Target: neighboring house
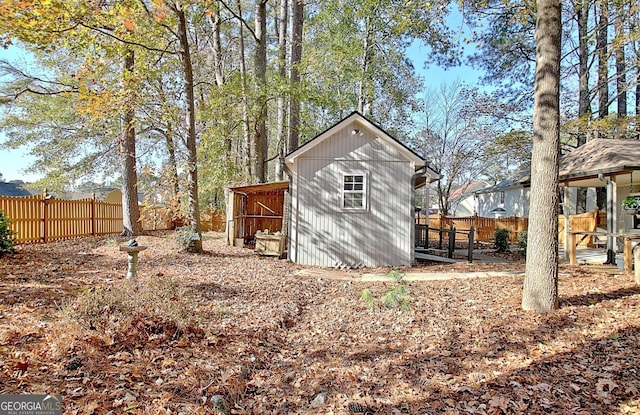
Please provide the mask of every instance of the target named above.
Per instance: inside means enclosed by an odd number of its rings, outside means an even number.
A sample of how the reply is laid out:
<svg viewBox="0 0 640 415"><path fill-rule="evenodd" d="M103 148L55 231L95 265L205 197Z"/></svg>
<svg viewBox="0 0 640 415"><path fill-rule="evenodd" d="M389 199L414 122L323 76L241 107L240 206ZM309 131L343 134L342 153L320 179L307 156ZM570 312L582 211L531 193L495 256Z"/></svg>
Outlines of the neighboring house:
<svg viewBox="0 0 640 415"><path fill-rule="evenodd" d="M475 193L477 191L486 188L490 184L485 181L475 181L458 187L451 192L449 196L450 206L450 216L463 217L474 216L477 212L477 203Z"/></svg>
<svg viewBox="0 0 640 415"><path fill-rule="evenodd" d="M439 178L436 172L424 165L426 161L359 113L355 112L285 157L286 170L290 177L290 218L288 256L291 261L301 264L330 267L343 264L349 266L390 266L411 265L414 261L414 189Z"/></svg>
<svg viewBox="0 0 640 415"><path fill-rule="evenodd" d="M529 170L522 170L517 173L511 178L491 186L475 191L478 216L487 217L529 217L530 181L530 174ZM574 188L570 188L568 192L568 197L566 201L563 200L563 208L567 208L569 214L575 214L576 210L578 189ZM586 211L593 211L596 207L596 192L594 187L587 190L587 202Z"/></svg>
<svg viewBox="0 0 640 415"><path fill-rule="evenodd" d="M494 185L483 188L475 191L474 194L476 198L477 210L477 215L483 217L508 217L512 216L523 217L528 217L530 187L528 170L523 170L518 172L510 178Z"/></svg>
<svg viewBox="0 0 640 415"><path fill-rule="evenodd" d="M64 195L62 198L74 200L88 199L93 197L95 195L96 200L97 200L109 203L122 203L122 193L120 189L111 187L103 187L101 188L96 188L81 192L74 192Z"/></svg>
<svg viewBox="0 0 640 415"><path fill-rule="evenodd" d="M107 187L103 187L101 188L96 188L81 192L74 192L63 195L61 198L74 200L87 199L91 198L95 195L96 200L102 201L107 203L122 204L122 192L119 188ZM137 192L138 205L145 205L145 197L153 199L156 204L159 198L157 195L146 195L142 192Z"/></svg>
<svg viewBox="0 0 640 415"><path fill-rule="evenodd" d="M26 196L30 196L33 194L26 189L20 184L4 182L0 182L0 196L10 196L15 197Z"/></svg>

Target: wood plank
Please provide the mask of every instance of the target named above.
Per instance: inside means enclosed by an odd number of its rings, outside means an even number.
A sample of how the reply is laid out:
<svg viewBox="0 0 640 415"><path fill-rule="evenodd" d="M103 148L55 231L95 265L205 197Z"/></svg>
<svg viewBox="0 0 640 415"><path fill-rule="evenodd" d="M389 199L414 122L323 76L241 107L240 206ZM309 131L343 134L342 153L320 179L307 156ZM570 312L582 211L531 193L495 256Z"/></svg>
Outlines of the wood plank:
<svg viewBox="0 0 640 415"><path fill-rule="evenodd" d="M461 261L440 256L416 252L415 254L415 258L418 259L434 261L448 263L457 263Z"/></svg>

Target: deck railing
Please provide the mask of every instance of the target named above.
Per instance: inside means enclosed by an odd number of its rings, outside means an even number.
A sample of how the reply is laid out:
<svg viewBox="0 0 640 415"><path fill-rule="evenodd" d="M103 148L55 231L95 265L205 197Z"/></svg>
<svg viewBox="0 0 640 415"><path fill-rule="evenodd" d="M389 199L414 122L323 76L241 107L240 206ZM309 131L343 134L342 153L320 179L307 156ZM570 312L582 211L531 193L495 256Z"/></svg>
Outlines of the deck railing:
<svg viewBox="0 0 640 415"><path fill-rule="evenodd" d="M495 237L495 231L498 229L506 229L509 233L509 239L510 243L516 243L519 232L528 231L528 218L517 217L495 218L482 217L478 216L462 217L449 217L438 215L429 215L429 229L449 229L452 227L459 231L456 235L456 240L462 240L467 239L463 232L467 232L473 227L475 231L475 240L480 241L493 241ZM596 210L587 213L569 216L569 229L573 231L595 231L597 227L602 226L606 223L606 213L602 211ZM558 233L559 243L562 245L564 236L564 216L558 216ZM579 243L586 246L594 246L590 237L582 239ZM424 217L421 217L421 223L424 223Z"/></svg>

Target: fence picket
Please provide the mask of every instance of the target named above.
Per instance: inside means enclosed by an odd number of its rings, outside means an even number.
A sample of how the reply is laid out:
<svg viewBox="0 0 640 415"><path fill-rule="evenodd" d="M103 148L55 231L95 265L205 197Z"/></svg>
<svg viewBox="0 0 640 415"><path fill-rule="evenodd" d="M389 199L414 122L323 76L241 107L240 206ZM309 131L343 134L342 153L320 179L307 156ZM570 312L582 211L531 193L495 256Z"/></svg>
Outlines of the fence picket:
<svg viewBox="0 0 640 415"><path fill-rule="evenodd" d="M83 236L90 236L120 233L122 224L122 206L90 199L76 200L63 200L52 198L46 198L44 194L19 197L0 196L0 209L9 219L11 223L9 228L16 233L16 239L18 244L50 241Z"/></svg>
<svg viewBox="0 0 640 415"><path fill-rule="evenodd" d="M429 228L445 229L453 226L457 229L465 232L474 227L477 241L490 241L494 239L494 234L497 229L507 229L509 232L509 238L511 243L515 243L519 232L528 230L528 218L515 217L497 218L492 218L476 216L464 217L447 217L436 214L429 216ZM570 229L578 231L593 231L602 224L606 223L606 213L599 210L578 215L570 215ZM564 222L563 217L559 217L558 223L559 243L563 243L563 234ZM593 247L590 237L581 243ZM458 234L457 239L467 238L463 234Z"/></svg>

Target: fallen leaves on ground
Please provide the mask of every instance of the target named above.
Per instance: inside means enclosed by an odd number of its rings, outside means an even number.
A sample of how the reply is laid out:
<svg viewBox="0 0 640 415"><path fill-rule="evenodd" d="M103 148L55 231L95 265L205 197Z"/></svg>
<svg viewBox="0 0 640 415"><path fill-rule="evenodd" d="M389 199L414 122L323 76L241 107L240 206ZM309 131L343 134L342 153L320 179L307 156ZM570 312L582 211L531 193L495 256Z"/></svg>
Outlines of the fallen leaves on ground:
<svg viewBox="0 0 640 415"><path fill-rule="evenodd" d="M640 292L630 275L609 273L584 267L561 267L559 287L561 309L545 316L520 310L522 274L507 277L408 282L410 311L402 312L393 308L369 308L359 295L366 287L376 296L393 287L394 282L345 281L344 276L372 270L346 271L319 270L306 277L295 272L302 267L271 257L260 257L247 249L225 246L222 234L205 233L203 255L179 253L172 233L153 233L136 239L149 248L140 254L136 281L126 280L126 255L118 250L116 238L88 238L41 245L18 246L17 253L0 259L0 394L29 393L61 393L65 414L216 414L209 398L222 395L231 414L631 414L640 412L640 357L637 351L640 338ZM421 265L420 271L454 272L523 269L523 262L512 264L483 263L447 265ZM333 272L343 272L342 278L330 278Z"/></svg>

